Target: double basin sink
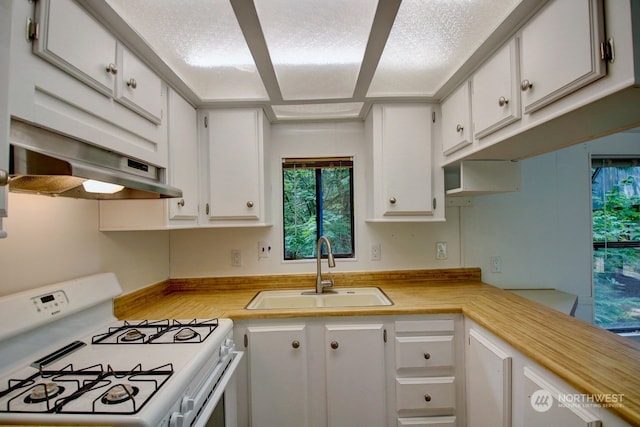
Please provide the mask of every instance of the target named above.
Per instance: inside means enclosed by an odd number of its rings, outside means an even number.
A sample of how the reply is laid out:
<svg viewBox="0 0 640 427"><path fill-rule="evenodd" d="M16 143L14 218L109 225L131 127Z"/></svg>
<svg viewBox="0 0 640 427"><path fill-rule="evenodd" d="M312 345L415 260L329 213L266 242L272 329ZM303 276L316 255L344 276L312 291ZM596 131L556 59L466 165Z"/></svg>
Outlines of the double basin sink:
<svg viewBox="0 0 640 427"><path fill-rule="evenodd" d="M325 291L325 293L317 294L309 289L262 291L258 293L246 307L246 309L292 309L315 308L358 307L387 306L393 305L393 303L379 288L373 287L365 287L361 288L342 288Z"/></svg>

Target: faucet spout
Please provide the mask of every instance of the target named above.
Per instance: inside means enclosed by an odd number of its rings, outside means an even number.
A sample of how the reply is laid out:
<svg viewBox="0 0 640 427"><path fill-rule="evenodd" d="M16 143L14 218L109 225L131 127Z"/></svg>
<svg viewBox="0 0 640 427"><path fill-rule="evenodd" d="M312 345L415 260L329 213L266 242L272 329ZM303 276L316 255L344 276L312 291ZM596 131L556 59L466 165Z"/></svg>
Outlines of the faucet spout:
<svg viewBox="0 0 640 427"><path fill-rule="evenodd" d="M327 247L327 253L328 267L331 268L335 267L335 260L333 255L331 246L330 242L327 237L322 236L318 239L317 246L317 265L316 288L316 293L323 293L325 289L329 287L333 287L333 280L322 280L321 262L322 252L321 252L323 241Z"/></svg>

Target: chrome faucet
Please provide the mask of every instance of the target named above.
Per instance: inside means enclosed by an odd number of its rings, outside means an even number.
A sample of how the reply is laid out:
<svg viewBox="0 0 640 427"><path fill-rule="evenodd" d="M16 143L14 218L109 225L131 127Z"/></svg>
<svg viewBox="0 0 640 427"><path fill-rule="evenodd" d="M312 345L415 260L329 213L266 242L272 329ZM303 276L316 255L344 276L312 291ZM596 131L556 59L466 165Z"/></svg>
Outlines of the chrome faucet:
<svg viewBox="0 0 640 427"><path fill-rule="evenodd" d="M331 245L329 241L326 236L322 236L318 239L317 246L317 266L316 289L316 293L319 294L325 292L325 288L332 287L334 284L332 280L323 280L321 270L321 250L323 241L326 244L328 256L327 257L328 263L328 267L331 268L335 267L335 261L333 256L332 251Z"/></svg>

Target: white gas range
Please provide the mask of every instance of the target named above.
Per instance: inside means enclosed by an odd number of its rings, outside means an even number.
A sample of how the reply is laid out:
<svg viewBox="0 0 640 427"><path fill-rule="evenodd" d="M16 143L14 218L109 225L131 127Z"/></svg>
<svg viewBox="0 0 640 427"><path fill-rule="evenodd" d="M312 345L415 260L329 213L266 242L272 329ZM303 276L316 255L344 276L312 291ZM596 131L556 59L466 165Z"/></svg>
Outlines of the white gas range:
<svg viewBox="0 0 640 427"><path fill-rule="evenodd" d="M113 298L121 293L120 285L112 272L72 280L0 298L0 378L0 423L41 424L92 424L132 426L168 426L179 427L207 425L234 426L236 421L234 372L242 356L242 352L236 352L232 335L233 322L229 319L215 319L118 321L113 315Z"/></svg>

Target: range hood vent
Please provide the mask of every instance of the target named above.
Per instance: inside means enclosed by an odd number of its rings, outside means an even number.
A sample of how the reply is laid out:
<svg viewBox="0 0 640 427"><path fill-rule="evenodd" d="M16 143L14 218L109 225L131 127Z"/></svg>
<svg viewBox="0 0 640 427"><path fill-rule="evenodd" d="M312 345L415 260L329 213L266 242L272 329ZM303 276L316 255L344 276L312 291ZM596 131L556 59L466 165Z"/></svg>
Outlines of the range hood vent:
<svg viewBox="0 0 640 427"><path fill-rule="evenodd" d="M89 199L150 199L182 197L182 190L164 184L165 170L154 166L63 135L12 119L10 127L10 153L9 190L15 192ZM82 184L89 179L124 186L122 190L111 194L87 192Z"/></svg>

